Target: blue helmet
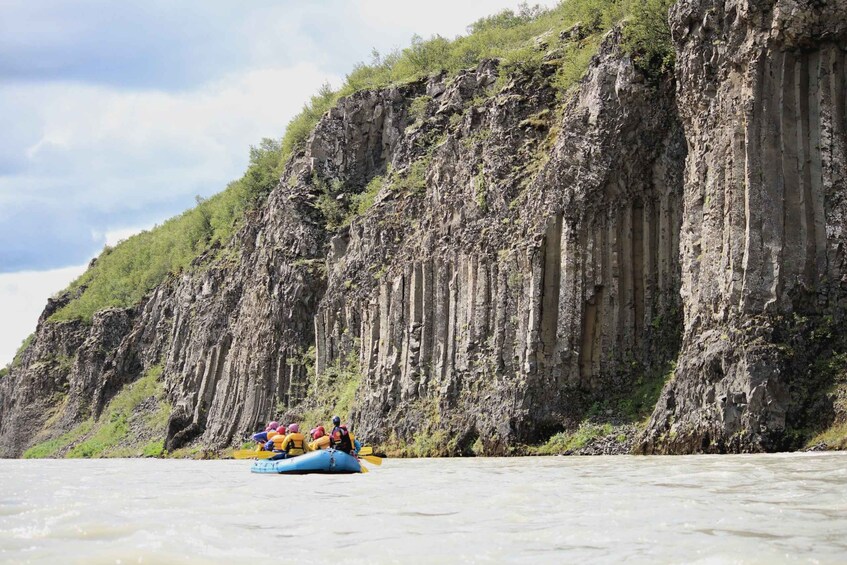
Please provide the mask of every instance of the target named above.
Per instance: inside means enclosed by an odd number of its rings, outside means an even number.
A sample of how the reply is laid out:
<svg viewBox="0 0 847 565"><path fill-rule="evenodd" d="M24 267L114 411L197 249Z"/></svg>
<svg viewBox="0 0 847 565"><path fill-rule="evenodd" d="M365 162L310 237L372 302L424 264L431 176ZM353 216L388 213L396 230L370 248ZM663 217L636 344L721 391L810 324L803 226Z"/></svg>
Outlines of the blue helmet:
<svg viewBox="0 0 847 565"><path fill-rule="evenodd" d="M341 422L340 418L339 416L335 416L332 418L332 422L334 426L339 426Z"/></svg>

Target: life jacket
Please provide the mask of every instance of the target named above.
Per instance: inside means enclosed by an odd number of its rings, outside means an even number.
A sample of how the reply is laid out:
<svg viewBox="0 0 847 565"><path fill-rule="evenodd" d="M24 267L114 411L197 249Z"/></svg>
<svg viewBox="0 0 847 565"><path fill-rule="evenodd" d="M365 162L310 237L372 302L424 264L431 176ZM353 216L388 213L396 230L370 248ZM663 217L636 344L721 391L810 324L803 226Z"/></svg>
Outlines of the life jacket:
<svg viewBox="0 0 847 565"><path fill-rule="evenodd" d="M353 446L349 432L345 426L338 426L332 429L330 436L330 446L349 454L353 450Z"/></svg>
<svg viewBox="0 0 847 565"><path fill-rule="evenodd" d="M330 436L324 435L309 444L310 449L314 450L321 449L325 449L329 447L330 441Z"/></svg>
<svg viewBox="0 0 847 565"><path fill-rule="evenodd" d="M285 436L278 449L287 453L289 457L303 454L309 449L303 434L298 432L299 433L290 433ZM277 449L277 445L275 440L275 449Z"/></svg>

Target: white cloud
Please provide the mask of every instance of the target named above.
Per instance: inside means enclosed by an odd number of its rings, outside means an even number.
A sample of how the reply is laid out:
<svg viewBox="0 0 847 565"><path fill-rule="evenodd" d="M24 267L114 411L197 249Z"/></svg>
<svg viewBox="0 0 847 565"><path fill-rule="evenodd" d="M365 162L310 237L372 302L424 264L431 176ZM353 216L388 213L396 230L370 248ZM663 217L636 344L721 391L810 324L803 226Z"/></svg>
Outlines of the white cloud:
<svg viewBox="0 0 847 565"><path fill-rule="evenodd" d="M138 207L179 194L193 195L198 187L207 187L203 195L222 190L227 181L238 177L245 168L248 146L265 137L280 137L290 119L323 82L340 80L311 65L306 64L284 69L257 69L223 77L196 90L186 92L132 91L82 84L50 83L19 85L0 88L0 104L8 114L35 114L41 126L38 141L22 149L29 166L18 174L4 177L0 183L0 191L33 197L50 195L65 200L69 206L92 208L105 211Z"/></svg>
<svg viewBox="0 0 847 565"><path fill-rule="evenodd" d="M112 229L107 230L103 232L96 230L91 231L92 240L96 242L103 242L107 246L115 246L132 236L137 234L143 231L152 229L154 224L138 227L131 227Z"/></svg>
<svg viewBox="0 0 847 565"><path fill-rule="evenodd" d="M84 272L86 264L59 269L36 272L32 271L7 274L0 274L0 313L2 313L2 324L0 324L0 366L4 366L12 360L17 349L23 340L34 331L37 320L45 306L47 298L64 288Z"/></svg>

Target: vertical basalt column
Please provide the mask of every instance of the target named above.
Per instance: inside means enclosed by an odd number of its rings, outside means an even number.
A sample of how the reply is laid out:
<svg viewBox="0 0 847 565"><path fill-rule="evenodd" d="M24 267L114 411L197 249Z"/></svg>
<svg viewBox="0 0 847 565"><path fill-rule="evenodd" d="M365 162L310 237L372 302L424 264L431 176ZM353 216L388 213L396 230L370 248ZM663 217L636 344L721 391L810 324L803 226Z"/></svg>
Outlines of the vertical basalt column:
<svg viewBox="0 0 847 565"><path fill-rule="evenodd" d="M409 311L402 364L403 379L402 398L406 400L416 398L418 394L418 386L420 377L419 362L419 357L421 349L422 331L424 316L423 309L424 299L423 267L419 262L411 265L407 272L410 282L408 287Z"/></svg>
<svg viewBox="0 0 847 565"><path fill-rule="evenodd" d="M285 406L291 406L289 390L290 384L294 378L293 371L295 363L289 363L288 359L294 357L289 350L285 349L280 352L280 356L277 361L275 379L277 383L276 395Z"/></svg>
<svg viewBox="0 0 847 565"><path fill-rule="evenodd" d="M457 264L457 273L453 296L456 312L452 337L453 347L453 369L457 374L468 369L468 353L470 338L469 320L472 314L471 310L473 293L473 278L471 260L467 255L459 254Z"/></svg>
<svg viewBox="0 0 847 565"><path fill-rule="evenodd" d="M544 284L543 279L544 249L531 251L528 257L529 268L528 295L528 315L527 326L524 339L524 372L528 374L535 374L538 369L540 342L543 293Z"/></svg>
<svg viewBox="0 0 847 565"><path fill-rule="evenodd" d="M326 344L327 340L326 331L326 320L324 312L320 312L314 317L316 352L315 367L317 376L323 374L327 366L327 349Z"/></svg>
<svg viewBox="0 0 847 565"><path fill-rule="evenodd" d="M645 301L647 289L645 267L644 206L640 200L636 200L631 209L631 275L632 317L628 332L629 336L628 347L638 349L641 344L645 323Z"/></svg>
<svg viewBox="0 0 847 565"><path fill-rule="evenodd" d="M399 361L399 378L401 382L401 395L405 396L407 394L406 390L409 385L409 357L410 341L412 338L412 327L414 324L414 317L416 314L416 305L414 300L415 290L414 263L405 265L402 277L404 282L404 294L406 299L401 306L404 310L404 322L401 327L402 335L400 344Z"/></svg>
<svg viewBox="0 0 847 565"><path fill-rule="evenodd" d="M438 258L435 262L434 280L435 284L435 312L434 329L435 333L433 353L433 360L434 374L438 387L443 383L447 375L448 341L450 334L450 319L451 315L450 300L450 263Z"/></svg>
<svg viewBox="0 0 847 565"><path fill-rule="evenodd" d="M619 287L618 317L614 347L618 353L615 357L620 358L621 353L631 351L634 343L632 329L634 325L633 315L635 298L634 294L633 239L632 218L633 210L631 205L627 205L617 212L618 219L617 224L617 276Z"/></svg>
<svg viewBox="0 0 847 565"><path fill-rule="evenodd" d="M509 293L507 283L507 277L508 267L501 261L494 265L492 276L493 284L496 289L496 299L493 304L494 308L494 318L493 343L496 367L499 371L504 372L507 367L511 367L511 349L507 340L507 328L510 324L508 304L509 300Z"/></svg>
<svg viewBox="0 0 847 565"><path fill-rule="evenodd" d="M379 337L377 346L378 356L377 354L376 374L381 380L382 374L389 363L389 350L391 338L391 322L390 317L391 295L391 289L385 280L381 280L379 287L379 296L377 308L379 319Z"/></svg>
<svg viewBox="0 0 847 565"><path fill-rule="evenodd" d="M603 288L599 324L599 342L595 346L592 365L592 384L595 388L599 386L603 368L601 362L604 357L603 353L608 352L608 358L613 359L618 351L617 338L619 331L619 319L622 313L622 304L620 289L620 258L621 248L619 236L619 217L610 210L606 216L606 222L602 240L599 245L599 253L602 259L597 285Z"/></svg>
<svg viewBox="0 0 847 565"><path fill-rule="evenodd" d="M806 218L803 204L806 197L801 189L799 140L800 140L798 97L799 76L798 72L799 62L795 53L788 52L781 55L782 68L781 101L779 115L780 124L779 132L781 159L781 168L779 172L782 179L785 219L785 239L782 256L782 261L787 265L803 265L806 252L804 226ZM810 285L804 269L801 273L803 284Z"/></svg>
<svg viewBox="0 0 847 565"><path fill-rule="evenodd" d="M436 348L434 337L436 322L435 285L436 277L433 268L433 261L425 261L421 267L422 297L422 313L421 344L418 359L421 375L421 394L425 391L433 375L434 359Z"/></svg>
<svg viewBox="0 0 847 565"><path fill-rule="evenodd" d="M376 378L379 367L379 359L381 335L381 320L380 301L377 299L367 303L366 317L363 318L363 345L364 365L363 370L368 379L368 383L371 384L371 380Z"/></svg>
<svg viewBox="0 0 847 565"><path fill-rule="evenodd" d="M521 329L523 314L521 301L523 296L523 278L517 258L514 252L509 254L505 261L501 262L502 268L499 283L502 289L503 303L503 324L502 328L503 352L503 364L516 374L520 374L521 366L519 335L521 335Z"/></svg>
<svg viewBox="0 0 847 565"><path fill-rule="evenodd" d="M442 395L447 396L449 389L449 385L453 383L458 335L457 321L458 317L459 294L461 289L461 268L453 269L451 264L449 278L447 283L448 295L447 301L448 306L446 345L446 353L444 364L442 385Z"/></svg>
<svg viewBox="0 0 847 565"><path fill-rule="evenodd" d="M561 281L562 249L561 243L563 218L561 214L556 214L548 223L545 236L544 245L543 294L541 308L541 339L546 366L553 366L558 343L557 334L559 310L559 301Z"/></svg>
<svg viewBox="0 0 847 565"><path fill-rule="evenodd" d="M400 274L394 280L391 285L389 325L390 323L387 360L385 368L388 372L393 384L400 376L400 364L406 324L405 315L407 311L406 288L404 275Z"/></svg>
<svg viewBox="0 0 847 565"><path fill-rule="evenodd" d="M476 290L474 304L474 315L471 326L473 331L472 340L475 343L478 350L485 347L490 344L491 330L490 324L491 314L497 298L492 295L491 288L492 278L487 264L482 260L477 262L476 273ZM487 350L485 354L490 354Z"/></svg>
<svg viewBox="0 0 847 565"><path fill-rule="evenodd" d="M580 362L583 337L581 333L583 325L584 311L583 287L585 275L583 261L584 250L579 244L578 236L579 228L563 221L561 245L562 253L557 337L557 341L563 353L565 363L562 368L562 379L556 384L560 387L564 385L574 386L579 384L581 371Z"/></svg>

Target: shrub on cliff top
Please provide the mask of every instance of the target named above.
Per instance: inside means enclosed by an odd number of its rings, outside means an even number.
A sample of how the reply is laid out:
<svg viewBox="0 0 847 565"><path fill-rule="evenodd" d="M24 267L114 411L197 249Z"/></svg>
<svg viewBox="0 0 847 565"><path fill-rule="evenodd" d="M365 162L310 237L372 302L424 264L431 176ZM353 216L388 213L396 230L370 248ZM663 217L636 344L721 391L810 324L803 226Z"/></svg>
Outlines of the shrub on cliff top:
<svg viewBox="0 0 847 565"><path fill-rule="evenodd" d="M16 367L20 366L23 360L23 354L26 349L30 346L34 339L35 335L33 332L24 339L15 354L12 362L10 367Z"/></svg>
<svg viewBox="0 0 847 565"><path fill-rule="evenodd" d="M624 45L632 55L637 66L652 76L659 76L672 70L675 62L675 52L671 38L668 17L669 9L675 0L641 0L633 3L632 14L627 23L624 34Z"/></svg>

